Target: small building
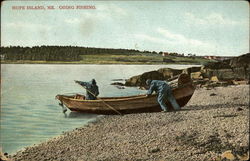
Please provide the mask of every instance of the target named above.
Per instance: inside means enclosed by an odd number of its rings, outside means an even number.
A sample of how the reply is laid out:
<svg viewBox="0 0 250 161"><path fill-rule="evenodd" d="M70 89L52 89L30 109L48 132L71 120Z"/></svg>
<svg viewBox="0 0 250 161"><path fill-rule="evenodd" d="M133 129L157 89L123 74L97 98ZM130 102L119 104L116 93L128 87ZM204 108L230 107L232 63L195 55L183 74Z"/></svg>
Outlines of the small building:
<svg viewBox="0 0 250 161"><path fill-rule="evenodd" d="M224 56L204 56L205 59L216 60L221 61L233 58L234 57Z"/></svg>
<svg viewBox="0 0 250 161"><path fill-rule="evenodd" d="M163 51L162 56L168 56L170 54L168 52L164 52Z"/></svg>
<svg viewBox="0 0 250 161"><path fill-rule="evenodd" d="M218 59L217 58L216 56L204 56L205 59L214 60Z"/></svg>

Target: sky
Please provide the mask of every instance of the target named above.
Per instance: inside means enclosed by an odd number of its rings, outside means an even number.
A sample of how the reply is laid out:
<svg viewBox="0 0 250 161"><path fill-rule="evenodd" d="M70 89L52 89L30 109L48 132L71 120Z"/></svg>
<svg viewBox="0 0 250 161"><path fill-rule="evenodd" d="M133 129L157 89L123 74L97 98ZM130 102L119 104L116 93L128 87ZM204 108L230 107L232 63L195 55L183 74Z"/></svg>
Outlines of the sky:
<svg viewBox="0 0 250 161"><path fill-rule="evenodd" d="M1 5L1 46L40 46L45 45L76 46L106 48L116 48L155 51L172 52L201 55L234 56L238 56L249 52L249 5L247 1L38 1L4 1ZM42 6L46 9L37 10L31 9L27 9L27 6ZM95 9L76 9L76 6L89 6L94 6ZM73 6L75 9L59 9L66 6ZM47 9L47 6L54 6L55 10ZM22 5L25 9L16 9Z"/></svg>

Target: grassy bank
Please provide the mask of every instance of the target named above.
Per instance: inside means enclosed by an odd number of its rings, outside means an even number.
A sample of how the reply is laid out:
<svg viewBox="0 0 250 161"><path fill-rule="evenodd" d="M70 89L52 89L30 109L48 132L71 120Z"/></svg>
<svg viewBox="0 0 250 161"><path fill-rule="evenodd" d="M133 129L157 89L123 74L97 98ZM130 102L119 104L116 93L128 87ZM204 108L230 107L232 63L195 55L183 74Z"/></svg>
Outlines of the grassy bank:
<svg viewBox="0 0 250 161"><path fill-rule="evenodd" d="M156 54L140 54L130 55L106 54L100 55L102 54L92 54L90 55L81 55L81 60L79 61L43 61L23 60L17 60L13 61L7 60L1 60L2 65L3 64L205 64L211 61L203 58L197 57L184 57L168 56L164 57L160 55ZM164 58L168 60L167 62L162 61Z"/></svg>

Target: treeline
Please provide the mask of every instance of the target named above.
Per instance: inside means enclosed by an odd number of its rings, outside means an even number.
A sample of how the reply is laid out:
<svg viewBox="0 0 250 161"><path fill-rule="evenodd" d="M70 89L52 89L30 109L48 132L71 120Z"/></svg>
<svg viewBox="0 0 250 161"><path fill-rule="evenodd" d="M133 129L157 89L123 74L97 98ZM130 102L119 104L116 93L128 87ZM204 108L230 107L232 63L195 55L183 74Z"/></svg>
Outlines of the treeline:
<svg viewBox="0 0 250 161"><path fill-rule="evenodd" d="M9 47L1 47L1 59L8 60L16 61L17 60L24 60L45 61L78 61L82 59L80 55L99 54L120 54L122 55L140 53L140 51L139 50L127 49L119 49L97 48L84 47L68 46L43 46L25 47L15 46L11 46ZM151 52L145 51L142 53L149 53Z"/></svg>

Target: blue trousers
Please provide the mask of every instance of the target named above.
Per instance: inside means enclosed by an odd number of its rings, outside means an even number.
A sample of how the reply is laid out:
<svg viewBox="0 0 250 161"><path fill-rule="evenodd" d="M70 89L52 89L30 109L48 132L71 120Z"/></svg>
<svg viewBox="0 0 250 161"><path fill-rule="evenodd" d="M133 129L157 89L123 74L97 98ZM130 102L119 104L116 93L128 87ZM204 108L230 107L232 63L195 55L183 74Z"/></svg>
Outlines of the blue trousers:
<svg viewBox="0 0 250 161"><path fill-rule="evenodd" d="M162 110L166 111L168 109L165 102L168 100L171 104L175 110L179 110L180 108L180 107L176 101L176 100L173 95L172 92L171 87L169 86L167 86L163 88L158 94L158 103L159 103Z"/></svg>

